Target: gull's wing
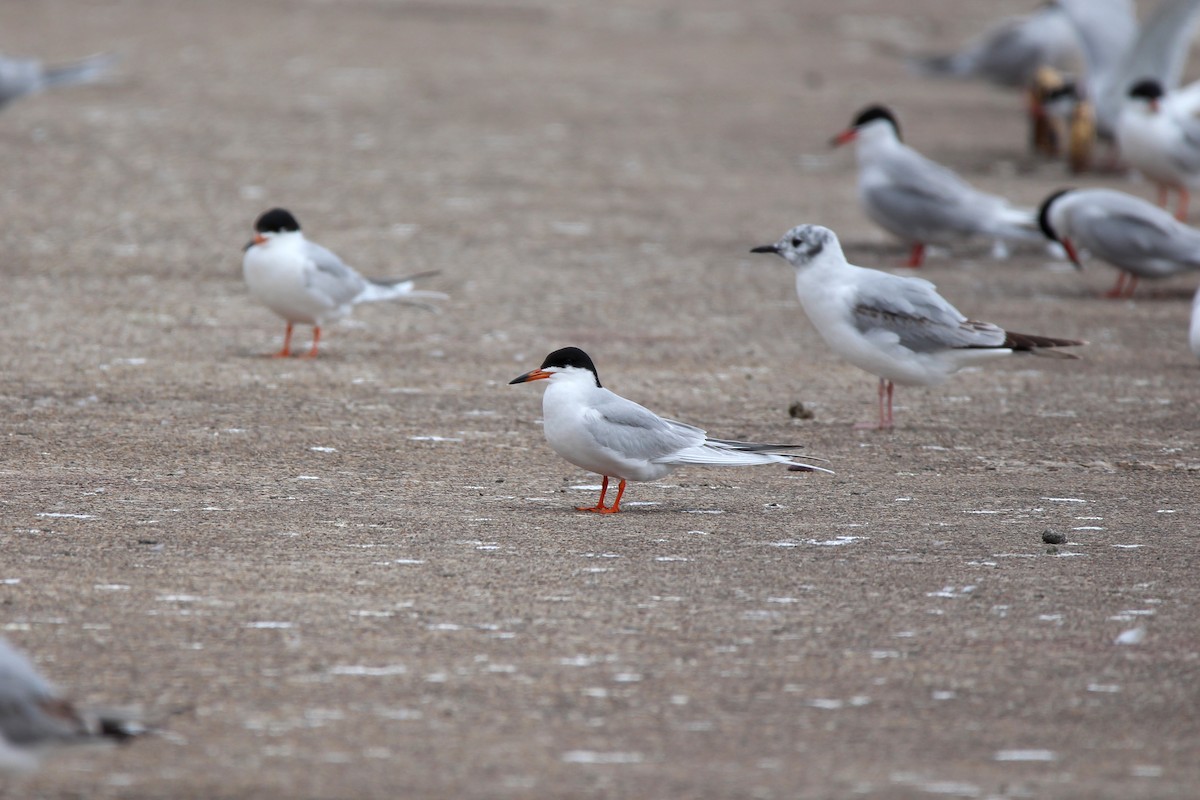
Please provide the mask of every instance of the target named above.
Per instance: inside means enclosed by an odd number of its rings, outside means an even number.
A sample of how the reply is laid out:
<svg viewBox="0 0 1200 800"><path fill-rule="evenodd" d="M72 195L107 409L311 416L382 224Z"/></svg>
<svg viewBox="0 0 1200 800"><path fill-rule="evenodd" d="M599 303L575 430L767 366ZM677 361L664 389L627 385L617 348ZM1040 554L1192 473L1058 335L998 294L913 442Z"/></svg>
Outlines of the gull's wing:
<svg viewBox="0 0 1200 800"><path fill-rule="evenodd" d="M366 285L365 279L347 265L333 252L311 241L305 241L305 253L310 263L310 268L306 270L306 284L309 289L326 297L335 305L340 306L352 301L362 293Z"/></svg>
<svg viewBox="0 0 1200 800"><path fill-rule="evenodd" d="M864 336L892 338L902 346L918 353L927 353L950 349L972 347L999 347L1004 345L1005 332L995 325L969 320L937 293L933 284L923 279L896 276L872 270L863 270L852 303L853 324Z"/></svg>
<svg viewBox="0 0 1200 800"><path fill-rule="evenodd" d="M647 409L604 389L606 395L585 414L584 427L597 444L632 459L654 460L691 446L703 444L706 435L701 429L662 418Z"/></svg>

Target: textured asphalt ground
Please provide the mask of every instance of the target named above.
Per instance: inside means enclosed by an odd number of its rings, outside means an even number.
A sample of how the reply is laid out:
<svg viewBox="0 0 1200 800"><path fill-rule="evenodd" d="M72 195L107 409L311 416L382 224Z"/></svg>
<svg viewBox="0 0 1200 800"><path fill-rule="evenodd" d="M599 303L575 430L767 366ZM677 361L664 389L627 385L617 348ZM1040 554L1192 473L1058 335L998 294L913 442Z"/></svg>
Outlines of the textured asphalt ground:
<svg viewBox="0 0 1200 800"><path fill-rule="evenodd" d="M1089 340L1078 361L1027 358L961 374L942 388L898 390L894 433L853 430L874 413L875 379L835 359L801 314L785 263L747 252L803 220L834 227L855 263L898 270L905 252L864 218L855 201L853 154L826 145L865 103L890 102L909 142L987 188L1029 205L1065 183L1151 190L1117 176L1076 178L1025 153L1020 97L976 85L932 83L905 73L895 51L956 44L1023 2L800 3L775 0L312 2L42 0L0 5L0 49L56 60L116 49L124 58L113 82L29 98L0 112L0 610L1 632L85 704L142 706L167 732L124 748L61 753L32 776L0 779L5 796L27 798L906 798L910 797L1193 798L1200 783L1197 380L1185 333L1194 275L1140 288L1134 301L1100 300L1114 274L1101 264L1077 273L1035 249L998 263L981 244L935 254L921 273L967 314L1020 331ZM764 469L678 471L660 484L631 484L620 516L577 515L599 481L556 458L540 436L540 387L505 384L568 343L586 349L611 389L725 438L801 441L838 471L834 477ZM273 360L284 324L246 297L239 258L256 214L273 205L290 207L310 235L371 276L442 270L427 285L453 296L439 315L399 306L369 306L327 332L319 360Z"/></svg>

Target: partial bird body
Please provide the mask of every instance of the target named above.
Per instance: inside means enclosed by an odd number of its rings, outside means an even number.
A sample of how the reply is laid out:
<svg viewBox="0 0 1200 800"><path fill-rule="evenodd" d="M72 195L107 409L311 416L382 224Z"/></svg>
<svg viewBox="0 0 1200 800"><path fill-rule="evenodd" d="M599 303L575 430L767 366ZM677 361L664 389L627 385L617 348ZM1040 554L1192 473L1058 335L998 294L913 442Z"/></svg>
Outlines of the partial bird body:
<svg viewBox="0 0 1200 800"><path fill-rule="evenodd" d="M109 54L101 54L74 62L55 65L47 65L36 59L16 59L0 56L0 108L21 97L32 94L54 87L96 82L107 75L116 61L116 56Z"/></svg>
<svg viewBox="0 0 1200 800"><path fill-rule="evenodd" d="M796 292L803 308L822 338L841 358L880 378L879 429L894 425L892 406L893 385L938 385L964 367L986 363L1019 351L1039 352L1046 348L1076 345L1083 342L1007 332L994 324L969 319L938 294L933 283L919 278L898 276L848 264L835 233L821 226L803 225L794 228L775 244L754 248L753 252L778 254L795 267Z"/></svg>
<svg viewBox="0 0 1200 800"><path fill-rule="evenodd" d="M787 453L801 446L761 444L711 438L700 428L658 416L646 408L601 386L592 360L579 348L564 348L548 355L540 368L521 375L509 383L549 380L543 399L543 432L552 449L568 462L605 478L598 505L577 510L616 513L627 481L652 481L663 477L680 465L739 466L779 463L803 471L826 470L796 461ZM607 508L604 503L609 477L621 480L616 501Z"/></svg>
<svg viewBox="0 0 1200 800"><path fill-rule="evenodd" d="M322 327L350 314L354 306L362 302L398 301L430 308L426 301L447 298L443 293L414 289L415 280L437 273L429 272L394 280L374 280L365 278L347 265L333 252L305 238L293 216L284 209L273 209L260 216L256 224L256 235L243 256L244 278L253 297L287 321L287 330L283 347L277 356L289 356L293 324L305 324L314 326L314 338L309 357L316 356Z"/></svg>
<svg viewBox="0 0 1200 800"><path fill-rule="evenodd" d="M1067 69L1078 56L1079 45L1072 23L1056 3L1046 3L1031 14L1001 20L956 53L916 59L912 62L918 71L924 74L946 77L980 79L1005 87L1024 87L1029 84L1037 70L1045 66L1060 70Z"/></svg>
<svg viewBox="0 0 1200 800"><path fill-rule="evenodd" d="M36 766L38 748L59 744L74 744L105 740L121 742L146 732L146 728L128 715L112 715L81 711L65 698L40 674L29 660L4 639L0 638L0 767L27 769Z"/></svg>

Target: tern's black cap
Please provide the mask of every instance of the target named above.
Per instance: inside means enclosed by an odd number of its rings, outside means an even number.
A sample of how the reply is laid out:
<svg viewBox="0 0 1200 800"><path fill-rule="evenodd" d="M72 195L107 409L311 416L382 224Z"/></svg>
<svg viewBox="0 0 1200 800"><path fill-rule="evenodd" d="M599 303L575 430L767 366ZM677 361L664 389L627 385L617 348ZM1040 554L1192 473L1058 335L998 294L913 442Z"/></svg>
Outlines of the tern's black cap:
<svg viewBox="0 0 1200 800"><path fill-rule="evenodd" d="M1058 235L1053 229L1049 221L1049 211L1052 204L1059 198L1074 189L1068 188L1059 190L1048 196L1042 203L1038 211L1038 224L1043 234L1053 241L1060 241Z"/></svg>
<svg viewBox="0 0 1200 800"><path fill-rule="evenodd" d="M294 232L301 230L299 224L293 215L284 208L273 208L260 215L255 224L255 231L259 233L271 233Z"/></svg>
<svg viewBox="0 0 1200 800"><path fill-rule="evenodd" d="M888 121L896 132L898 138L900 135L900 130L898 122L893 113L886 106L875 104L862 109L855 118L851 127L858 128L876 120L882 119Z"/></svg>
<svg viewBox="0 0 1200 800"><path fill-rule="evenodd" d="M546 356L540 368L545 369L553 367L572 367L586 369L596 374L596 369L592 360L582 349L575 347L566 347L555 351Z"/></svg>
<svg viewBox="0 0 1200 800"><path fill-rule="evenodd" d="M1160 82L1155 79L1150 78L1137 81L1131 86L1128 92L1129 97L1143 98L1150 100L1155 100L1160 99L1164 94L1164 90Z"/></svg>

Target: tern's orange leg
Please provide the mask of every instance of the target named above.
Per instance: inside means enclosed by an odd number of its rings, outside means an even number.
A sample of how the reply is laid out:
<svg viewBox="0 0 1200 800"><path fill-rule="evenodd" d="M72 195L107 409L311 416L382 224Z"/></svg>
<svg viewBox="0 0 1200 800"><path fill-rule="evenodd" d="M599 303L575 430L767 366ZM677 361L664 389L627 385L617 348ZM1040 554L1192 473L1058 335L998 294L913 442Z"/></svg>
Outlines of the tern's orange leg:
<svg viewBox="0 0 1200 800"><path fill-rule="evenodd" d="M619 482L617 495L612 505L606 509L602 509L599 513L618 513L620 510L619 505L626 487L626 479L621 479L620 484Z"/></svg>
<svg viewBox="0 0 1200 800"><path fill-rule="evenodd" d="M290 346L293 330L293 324L289 321L286 328L285 339L281 350L273 355L272 357L279 358L290 356Z"/></svg>
<svg viewBox="0 0 1200 800"><path fill-rule="evenodd" d="M1137 278L1121 270L1117 278L1116 282L1110 290L1106 292L1103 296L1107 298L1118 298L1127 297L1132 294L1132 286L1126 286L1126 280L1135 285Z"/></svg>
<svg viewBox="0 0 1200 800"><path fill-rule="evenodd" d="M609 479L608 476L601 476L603 477L600 495L596 506L592 507L576 507L576 511L584 511L601 513L605 513L604 501L608 486Z"/></svg>
<svg viewBox="0 0 1200 800"><path fill-rule="evenodd" d="M318 325L313 328L313 337L311 347L309 351L305 356L307 358L315 358L318 354L318 346L320 338L321 327Z"/></svg>
<svg viewBox="0 0 1200 800"><path fill-rule="evenodd" d="M912 246L909 258L905 265L912 268L917 268L921 266L923 262L925 247L924 243L917 243Z"/></svg>
<svg viewBox="0 0 1200 800"><path fill-rule="evenodd" d="M1176 219L1182 222L1186 222L1190 196L1187 187L1179 187L1179 198L1176 211Z"/></svg>

